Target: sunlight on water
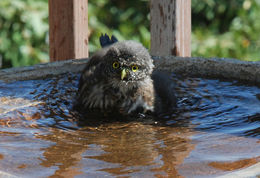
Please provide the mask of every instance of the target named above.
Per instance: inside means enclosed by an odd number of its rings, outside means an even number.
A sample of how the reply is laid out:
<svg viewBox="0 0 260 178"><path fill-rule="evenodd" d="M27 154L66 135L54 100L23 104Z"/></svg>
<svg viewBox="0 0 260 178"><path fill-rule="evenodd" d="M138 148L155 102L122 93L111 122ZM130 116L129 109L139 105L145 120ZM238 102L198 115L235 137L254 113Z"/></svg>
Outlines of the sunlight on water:
<svg viewBox="0 0 260 178"><path fill-rule="evenodd" d="M173 76L173 80L176 84L176 93L179 99L177 111L172 115L161 118L127 119L116 120L112 122L103 122L99 120L89 121L86 116L84 123L79 122L80 114L71 109L77 88L79 75L71 74L64 75L42 80L21 81L10 83L0 83L0 176L10 174L20 177L46 177L50 176L85 177L101 177L105 176L112 177L118 176L147 177L161 177L165 176L172 177L181 176L188 177L219 176L245 169L258 163L260 159L260 91L258 87L245 85L235 82ZM259 174L255 171L254 175Z"/></svg>

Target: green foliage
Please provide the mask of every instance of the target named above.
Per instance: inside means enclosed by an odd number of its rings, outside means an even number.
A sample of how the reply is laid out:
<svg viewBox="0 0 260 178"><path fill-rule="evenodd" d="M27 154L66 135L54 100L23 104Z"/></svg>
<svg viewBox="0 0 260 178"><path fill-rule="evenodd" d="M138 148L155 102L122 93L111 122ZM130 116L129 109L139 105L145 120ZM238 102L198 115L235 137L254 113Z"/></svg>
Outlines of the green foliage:
<svg viewBox="0 0 260 178"><path fill-rule="evenodd" d="M258 33L260 30L260 0L192 0L192 25L193 29L192 40L192 55L197 56L214 57L212 56L237 58L244 60L260 60L260 41ZM48 61L48 0L0 0L0 57L3 61L3 67L22 66ZM90 42L89 46L91 54L99 48L99 37L101 33L106 33L115 35L120 40L130 39L139 41L149 48L150 46L149 20L149 0L129 1L103 0L89 0L88 11L89 9L89 32Z"/></svg>
<svg viewBox="0 0 260 178"><path fill-rule="evenodd" d="M90 40L90 44L89 48L91 54L99 48L100 48L99 41L99 36L103 33L107 33L110 35L114 35L120 40L132 39L133 40L139 41L149 49L150 44L149 21L149 0L133 1L99 0L89 0L88 11L89 9L89 20Z"/></svg>
<svg viewBox="0 0 260 178"><path fill-rule="evenodd" d="M260 40L258 32L260 31L260 0L232 0L228 1L222 0L215 1L211 0L193 0L193 21L192 48L192 55L194 56L217 57L215 56L221 57L238 58L236 59L255 61L260 60ZM199 19L205 19L200 21Z"/></svg>
<svg viewBox="0 0 260 178"><path fill-rule="evenodd" d="M0 56L3 60L3 67L19 66L30 65L41 62L46 62L46 59L48 59L48 48L46 43L46 39L48 27L48 11L47 0L36 0L38 1L30 0L0 0L0 30Z"/></svg>

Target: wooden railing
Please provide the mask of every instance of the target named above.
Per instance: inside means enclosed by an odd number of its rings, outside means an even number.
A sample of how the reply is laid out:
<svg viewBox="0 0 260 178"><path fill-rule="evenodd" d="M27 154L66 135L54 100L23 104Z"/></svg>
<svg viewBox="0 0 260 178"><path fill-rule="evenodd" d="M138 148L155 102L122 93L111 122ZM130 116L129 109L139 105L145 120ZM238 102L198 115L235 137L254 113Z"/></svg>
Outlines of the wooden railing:
<svg viewBox="0 0 260 178"><path fill-rule="evenodd" d="M88 57L88 0L49 0L49 14L50 36L50 60L53 61L71 59L85 58ZM150 0L151 18L150 26L151 34L151 54L159 56L164 55L187 56L191 56L191 0Z"/></svg>

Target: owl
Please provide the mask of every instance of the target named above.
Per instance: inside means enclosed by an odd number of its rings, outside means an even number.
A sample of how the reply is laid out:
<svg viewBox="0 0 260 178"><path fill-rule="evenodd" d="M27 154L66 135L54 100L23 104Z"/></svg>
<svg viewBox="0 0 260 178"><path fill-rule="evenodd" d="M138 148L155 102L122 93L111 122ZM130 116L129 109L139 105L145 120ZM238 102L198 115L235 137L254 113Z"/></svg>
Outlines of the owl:
<svg viewBox="0 0 260 178"><path fill-rule="evenodd" d="M140 113L158 113L162 111L166 108L176 106L176 98L173 92L169 87L169 80L159 73L154 71L154 66L152 58L146 48L140 43L133 41L124 41L118 42L116 38L112 36L111 41L107 35L100 37L100 42L103 48L94 54L87 63L80 77L76 99L76 106L80 111L88 113L88 112L111 113L117 113L121 115L134 115Z"/></svg>

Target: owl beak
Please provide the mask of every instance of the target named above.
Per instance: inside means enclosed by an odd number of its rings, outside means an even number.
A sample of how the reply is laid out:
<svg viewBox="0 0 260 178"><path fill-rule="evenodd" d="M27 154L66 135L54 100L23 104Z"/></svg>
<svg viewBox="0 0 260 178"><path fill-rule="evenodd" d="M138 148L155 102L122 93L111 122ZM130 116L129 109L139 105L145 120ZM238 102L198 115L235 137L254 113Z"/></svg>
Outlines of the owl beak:
<svg viewBox="0 0 260 178"><path fill-rule="evenodd" d="M123 69L121 72L121 80L122 80L127 76L126 69Z"/></svg>

